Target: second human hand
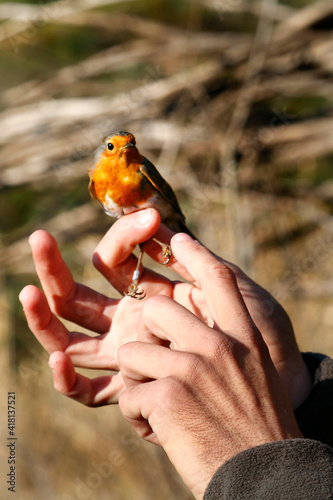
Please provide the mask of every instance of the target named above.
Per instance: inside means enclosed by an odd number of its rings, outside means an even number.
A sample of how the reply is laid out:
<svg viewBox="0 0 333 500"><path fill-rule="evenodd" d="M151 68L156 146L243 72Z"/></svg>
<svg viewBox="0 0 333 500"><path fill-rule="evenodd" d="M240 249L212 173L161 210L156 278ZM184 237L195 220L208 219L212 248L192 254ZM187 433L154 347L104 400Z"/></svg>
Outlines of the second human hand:
<svg viewBox="0 0 333 500"><path fill-rule="evenodd" d="M46 231L37 231L29 238L37 273L45 293L35 286L29 285L22 290L20 297L30 329L44 348L50 353L50 365L53 369L54 385L59 392L88 406L98 406L117 402L124 385L120 373L90 379L76 372L74 367L83 367L98 370L118 371L116 356L118 348L123 344L137 339L137 332L140 321L143 301L136 301L128 297L120 299L112 299L82 284L77 284L62 257L55 239ZM119 291L125 290L136 266L136 257L131 253L138 244L147 240L156 233L160 223L159 214L154 210L148 209L122 218L113 225L96 249L93 259L94 265L105 278ZM199 305L201 313L197 311L202 319L205 310L204 303L200 304L200 298L192 299L192 285L184 283L171 281L145 268L141 279L148 296L161 294L175 298L191 310ZM92 336L68 330L60 320L59 316L89 330L99 336ZM150 242L147 247L157 260L161 258L159 247Z"/></svg>

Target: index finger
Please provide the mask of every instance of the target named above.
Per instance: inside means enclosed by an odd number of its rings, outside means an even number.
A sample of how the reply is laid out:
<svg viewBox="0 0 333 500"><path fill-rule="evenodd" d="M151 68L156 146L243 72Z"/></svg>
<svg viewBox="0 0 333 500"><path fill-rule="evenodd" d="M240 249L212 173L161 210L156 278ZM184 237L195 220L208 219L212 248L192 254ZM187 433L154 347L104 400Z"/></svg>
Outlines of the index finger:
<svg viewBox="0 0 333 500"><path fill-rule="evenodd" d="M255 326L245 304L238 287L235 275L230 268L218 259L208 250L198 242L193 240L191 237L184 233L177 233L172 240L172 247L175 257L181 265L183 265L203 292L208 308L215 323L225 333L232 332L232 336L242 339L247 335L253 333Z"/></svg>

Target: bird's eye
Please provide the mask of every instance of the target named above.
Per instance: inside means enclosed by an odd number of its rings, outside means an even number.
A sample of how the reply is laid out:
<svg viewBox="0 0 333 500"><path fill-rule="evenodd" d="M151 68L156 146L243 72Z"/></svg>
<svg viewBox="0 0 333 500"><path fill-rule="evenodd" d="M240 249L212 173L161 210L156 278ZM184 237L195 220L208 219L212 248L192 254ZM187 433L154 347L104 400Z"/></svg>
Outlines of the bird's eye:
<svg viewBox="0 0 333 500"><path fill-rule="evenodd" d="M114 149L114 145L110 142L106 144L108 145L107 146L108 150L110 150L110 151Z"/></svg>

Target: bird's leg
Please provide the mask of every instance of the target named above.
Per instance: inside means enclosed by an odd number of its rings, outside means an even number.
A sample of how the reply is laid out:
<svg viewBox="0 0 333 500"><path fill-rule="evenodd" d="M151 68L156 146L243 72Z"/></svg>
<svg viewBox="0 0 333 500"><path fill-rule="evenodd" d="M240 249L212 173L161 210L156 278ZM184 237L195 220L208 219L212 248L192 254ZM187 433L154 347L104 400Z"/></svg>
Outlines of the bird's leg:
<svg viewBox="0 0 333 500"><path fill-rule="evenodd" d="M153 242L154 241L161 246L162 250L162 254L163 256L166 260L161 264L166 265L169 263L171 256L172 258L172 253L171 246L167 244L161 242L155 238L152 238Z"/></svg>
<svg viewBox="0 0 333 500"><path fill-rule="evenodd" d="M139 282L141 274L141 268L143 255L144 253L140 246L140 253L138 258L137 265L132 277L132 282L127 291L126 295L130 297L134 298L138 300L145 298L146 294L143 290L139 290ZM166 266L169 262L172 255L172 251L170 245L161 242L155 238L151 239L161 246L162 250L162 255L166 259L162 264Z"/></svg>
<svg viewBox="0 0 333 500"><path fill-rule="evenodd" d="M127 293L124 294L128 296L134 298L138 300L143 300L141 299L145 298L146 294L143 290L139 290L138 285L141 274L141 270L140 270L142 263L143 253L144 253L141 247L140 248L140 253L138 258L137 265L132 277L132 282L128 289Z"/></svg>

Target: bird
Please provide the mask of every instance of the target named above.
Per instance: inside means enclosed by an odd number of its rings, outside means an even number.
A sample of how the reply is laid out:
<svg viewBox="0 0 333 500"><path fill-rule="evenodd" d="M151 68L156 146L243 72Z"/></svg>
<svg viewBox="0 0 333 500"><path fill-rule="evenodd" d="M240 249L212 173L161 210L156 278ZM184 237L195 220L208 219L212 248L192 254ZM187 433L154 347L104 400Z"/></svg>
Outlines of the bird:
<svg viewBox="0 0 333 500"><path fill-rule="evenodd" d="M89 190L92 197L98 201L106 214L112 217L117 218L130 213L147 208L154 208L160 213L161 221L174 232L184 232L197 239L186 224L186 220L173 190L157 170L153 163L141 155L136 145L136 139L132 133L124 131L113 131L105 138L95 152L94 164L89 170ZM137 265L132 277L132 281L124 295L140 300L146 296L145 292L139 288L140 272L143 254L143 250L141 246ZM169 263L172 253L170 245L162 243L156 239L151 238L162 247L162 254L165 258L164 265Z"/></svg>

